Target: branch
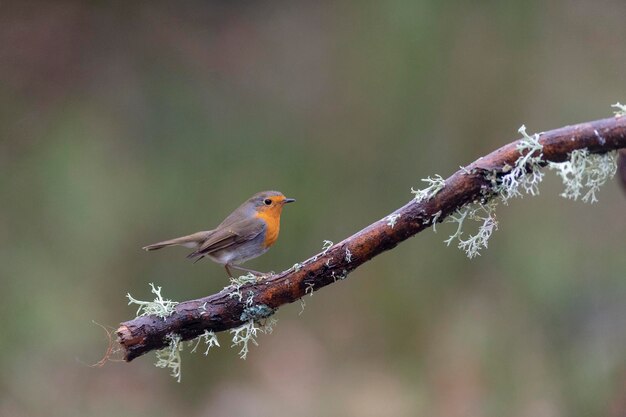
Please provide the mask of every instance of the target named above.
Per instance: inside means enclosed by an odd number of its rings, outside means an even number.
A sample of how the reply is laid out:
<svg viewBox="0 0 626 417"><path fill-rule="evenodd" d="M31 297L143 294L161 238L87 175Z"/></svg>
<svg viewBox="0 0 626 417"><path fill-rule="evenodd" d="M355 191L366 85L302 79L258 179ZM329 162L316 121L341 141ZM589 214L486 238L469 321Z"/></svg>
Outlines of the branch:
<svg viewBox="0 0 626 417"><path fill-rule="evenodd" d="M413 200L389 215L300 264L264 280L245 285L239 288L227 287L219 293L195 300L182 302L176 305L172 314L165 318L153 315L139 317L121 324L117 331L118 341L123 349L125 361L129 361L152 350L165 348L170 343L167 335L178 334L182 340L190 340L202 335L207 330L218 332L238 327L252 320L260 320L272 314L281 306L298 300L311 291L315 291L344 278L359 266L381 253L388 250L432 225L435 221L440 222L460 207L476 201L485 201L495 196L493 178L500 178L513 167L520 156L516 140L483 157L449 177L435 195L428 199ZM591 153L604 153L626 147L626 117L614 117L565 127L541 133L539 141L543 146L540 164L544 166L549 162L565 162L572 151L586 149Z"/></svg>

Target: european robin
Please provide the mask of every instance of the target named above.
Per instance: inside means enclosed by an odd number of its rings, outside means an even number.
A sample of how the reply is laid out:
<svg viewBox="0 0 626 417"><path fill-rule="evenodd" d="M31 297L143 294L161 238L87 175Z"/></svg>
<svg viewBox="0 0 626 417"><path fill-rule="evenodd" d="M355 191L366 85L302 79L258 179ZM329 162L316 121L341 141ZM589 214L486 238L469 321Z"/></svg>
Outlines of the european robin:
<svg viewBox="0 0 626 417"><path fill-rule="evenodd" d="M228 275L233 277L229 267L249 272L260 274L262 273L238 266L240 264L263 254L275 243L279 234L281 213L284 205L295 201L295 199L285 197L282 193L275 191L266 191L257 193L232 212L228 217L213 230L199 232L189 235L157 243L143 247L147 252L165 247L179 245L196 249L186 257L198 261L206 257L217 263L224 265Z"/></svg>

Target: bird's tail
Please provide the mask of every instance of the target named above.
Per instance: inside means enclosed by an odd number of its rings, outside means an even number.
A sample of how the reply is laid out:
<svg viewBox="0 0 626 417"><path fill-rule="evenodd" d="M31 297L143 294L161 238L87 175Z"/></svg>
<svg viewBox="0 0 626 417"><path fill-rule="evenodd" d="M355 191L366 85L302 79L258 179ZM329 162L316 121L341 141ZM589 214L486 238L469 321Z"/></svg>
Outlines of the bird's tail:
<svg viewBox="0 0 626 417"><path fill-rule="evenodd" d="M149 251L157 250L166 247L179 245L184 246L190 248L196 248L200 245L205 241L212 231L202 231L194 234L173 239L167 240L146 246L141 249Z"/></svg>

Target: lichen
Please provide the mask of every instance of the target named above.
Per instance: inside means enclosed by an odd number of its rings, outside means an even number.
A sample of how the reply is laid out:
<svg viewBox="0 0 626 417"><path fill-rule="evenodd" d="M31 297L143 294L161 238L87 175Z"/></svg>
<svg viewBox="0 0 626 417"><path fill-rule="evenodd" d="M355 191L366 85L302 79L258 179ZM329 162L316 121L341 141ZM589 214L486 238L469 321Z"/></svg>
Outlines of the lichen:
<svg viewBox="0 0 626 417"><path fill-rule="evenodd" d="M394 228L397 222L397 221L401 216L402 215L398 213L394 213L387 216L386 216L384 220L386 220L389 227Z"/></svg>
<svg viewBox="0 0 626 417"><path fill-rule="evenodd" d="M331 276L332 276L334 282L336 282L339 278L339 280L343 280L346 278L347 278L348 273L346 269L343 269L341 274L337 275L334 270L331 272ZM312 293L311 294L312 296Z"/></svg>
<svg viewBox="0 0 626 417"><path fill-rule="evenodd" d="M229 286L224 289L230 291L229 298L238 298L238 301L242 301L243 295L240 288L248 284L257 283L260 278L251 273L237 277L231 277Z"/></svg>
<svg viewBox="0 0 626 417"><path fill-rule="evenodd" d="M477 221L482 221L476 234L471 236L467 239L463 239L459 238L459 242L458 247L463 250L470 259L476 256L479 256L481 249L488 247L488 241L492 234L498 227L498 223L495 214L495 204L494 206L479 204L480 210L471 211L469 215L470 219ZM482 215L478 214L478 211L483 211Z"/></svg>
<svg viewBox="0 0 626 417"><path fill-rule="evenodd" d="M545 174L541 171L543 161L543 147L539 141L539 134L528 135L523 124L518 131L524 137L515 145L519 155L513 166L507 164L500 171L505 174L499 178L497 172L488 173L486 177L490 182L491 187L486 187L482 192L481 200L469 204L456 210L453 214L448 217L447 222L457 223L457 230L444 241L449 246L454 240L458 241L458 248L464 251L470 259L480 255L482 249L487 248L489 239L498 226L495 213L499 200L507 205L510 198L521 197L525 194L539 195L539 186ZM477 232L463 240L463 228L467 219L479 223ZM434 226L441 213L436 213L431 220Z"/></svg>
<svg viewBox="0 0 626 417"><path fill-rule="evenodd" d="M203 334L190 342L192 345L194 341L196 342L194 346L191 351L191 353L195 353L196 350L201 341L204 340L205 344L207 347L204 353L205 356L208 355L210 349L215 346L220 347L219 340L218 342L217 336L214 332L209 330L205 330Z"/></svg>
<svg viewBox="0 0 626 417"><path fill-rule="evenodd" d="M500 201L506 204L512 197L521 197L525 194L535 195L539 194L539 186L545 174L540 170L545 164L552 170L556 170L565 185L565 190L560 196L575 200L582 196L582 201L592 203L597 202L596 192L617 171L617 151L601 154L592 154L586 149L576 150L571 153L567 161L559 163L547 162L543 161L543 148L539 140L539 134L527 135L525 126L521 126L519 131L524 137L515 145L520 155L513 165L505 165L499 172L495 170L486 174L485 178L489 181L490 186L485 186L481 193L480 199L456 210L453 214L448 217L447 222L457 223L456 231L444 241L449 246L454 240L458 240L458 247L464 251L470 259L477 256L483 248L487 248L489 239L498 226L495 211ZM464 225L468 219L479 223L478 231L466 239L462 238ZM598 131L594 131L600 142L605 141ZM434 226L437 214L431 218ZM621 110L626 106L616 104Z"/></svg>
<svg viewBox="0 0 626 417"><path fill-rule="evenodd" d="M154 366L161 368L169 368L173 377L177 379L177 383L181 381L181 356L180 354L183 348L181 341L181 336L174 334L169 334L165 337L168 342L168 346L160 350L156 351L156 356L157 360Z"/></svg>
<svg viewBox="0 0 626 417"><path fill-rule="evenodd" d="M169 316L175 311L175 306L179 303L168 299L164 299L161 295L161 287L155 287L153 283L150 283L152 293L157 297L152 301L143 301L133 298L128 292L126 296L129 300L128 305L134 304L139 305L136 314L137 317L144 316L155 315L163 319L167 318Z"/></svg>
<svg viewBox="0 0 626 417"><path fill-rule="evenodd" d="M429 184L426 188L417 190L411 189L411 193L415 194L414 200L419 203L420 202L429 200L445 187L445 180L441 176L437 174L432 179L429 175L427 178L420 180Z"/></svg>
<svg viewBox="0 0 626 417"><path fill-rule="evenodd" d="M498 229L498 224L495 213L497 203L496 199L486 203L478 203L458 210L448 218L448 222L455 222L458 224L457 229L445 242L448 246L456 239L458 240L458 248L464 251L470 259L480 255L481 250L488 247L488 241L494 231ZM466 239L462 238L464 223L466 219L472 220L478 222L479 226L477 232Z"/></svg>
<svg viewBox="0 0 626 417"><path fill-rule="evenodd" d="M617 117L621 117L626 116L626 105L622 104L619 102L618 102L610 106L612 107L618 109L614 111L615 116Z"/></svg>
<svg viewBox="0 0 626 417"><path fill-rule="evenodd" d="M423 224L427 224L431 223L432 225L433 232L437 233L436 226L442 214L442 210L440 210L437 212L432 216L430 220L426 220Z"/></svg>
<svg viewBox="0 0 626 417"><path fill-rule="evenodd" d="M617 152L615 151L602 154L590 154L587 149L581 149L571 152L567 161L559 163L549 163L549 168L556 171L558 176L562 179L565 188L564 192L560 194L564 198L576 200L582 195L582 202L594 203L598 201L596 194L601 186L605 184L608 179L615 175L617 168Z"/></svg>
<svg viewBox="0 0 626 417"><path fill-rule="evenodd" d="M448 247L454 239L459 239L463 232L462 227L463 229L464 222L468 215L470 210L471 209L467 206L458 209L445 220L449 223L457 223L457 228L455 232L451 235L444 242Z"/></svg>
<svg viewBox="0 0 626 417"><path fill-rule="evenodd" d="M253 290L248 290L248 296L245 303L248 307L253 305L254 301L254 296L255 294Z"/></svg>
<svg viewBox="0 0 626 417"><path fill-rule="evenodd" d="M539 134L527 135L526 128L523 124L517 131L523 135L523 139L519 140L516 146L520 156L515 162L514 166L505 167L505 173L508 169L508 173L501 178L500 183L496 190L504 204L508 204L509 199L516 197L523 197L523 192L534 196L539 194L539 185L543 179L544 174L541 170L542 160L543 155L542 152L543 147L539 140Z"/></svg>
<svg viewBox="0 0 626 417"><path fill-rule="evenodd" d="M252 318L242 325L229 331L232 335L232 347L239 346L241 347L239 353L240 359L246 359L249 351L249 344L251 343L258 347L258 343L256 340L258 333L263 333L268 334L272 333L274 327L277 322L276 318L270 317L264 325Z"/></svg>

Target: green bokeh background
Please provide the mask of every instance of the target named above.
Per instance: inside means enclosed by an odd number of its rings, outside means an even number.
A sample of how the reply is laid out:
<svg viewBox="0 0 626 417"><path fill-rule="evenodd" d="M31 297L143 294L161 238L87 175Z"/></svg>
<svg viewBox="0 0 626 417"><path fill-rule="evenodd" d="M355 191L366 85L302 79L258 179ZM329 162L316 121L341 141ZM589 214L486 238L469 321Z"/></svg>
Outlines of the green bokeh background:
<svg viewBox="0 0 626 417"><path fill-rule="evenodd" d="M280 239L270 252L246 265L259 270L282 270L320 251L323 239L338 241L406 203L421 178L435 174L447 175L514 138L523 122L531 133L612 115L609 104L626 100L626 3L620 0L581 1L354 1L329 2L268 1L110 2L3 2L0 6L0 308L0 415L5 416L449 416L573 416L622 415L626 406L626 198L614 181L604 187L595 206L560 199L561 183L549 173L539 197L516 200L498 211L500 226L483 255L471 262L458 250L443 243L454 227L447 224L419 235L357 269L348 279L307 297L303 314L298 303L280 308L275 333L262 337L243 362L224 334L219 335L223 347L205 355L184 353L181 384L153 365L154 353L128 364L117 362L94 368L106 348L106 335L92 320L114 328L135 314L124 295L149 299L149 281L161 285L165 296L178 301L217 292L227 283L223 268L209 262L189 263L182 248L147 254L139 249L144 244L212 227L253 192L274 188L299 201L284 212Z"/></svg>

